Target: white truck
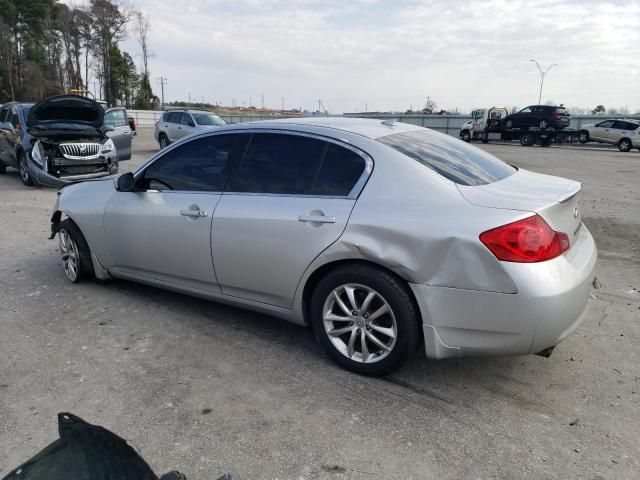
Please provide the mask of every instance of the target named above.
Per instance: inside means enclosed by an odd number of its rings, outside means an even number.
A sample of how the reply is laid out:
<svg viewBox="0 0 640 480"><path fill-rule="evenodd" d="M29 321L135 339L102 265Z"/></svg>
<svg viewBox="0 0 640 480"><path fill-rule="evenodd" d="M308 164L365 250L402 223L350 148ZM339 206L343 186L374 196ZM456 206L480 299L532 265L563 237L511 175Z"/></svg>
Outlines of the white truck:
<svg viewBox="0 0 640 480"><path fill-rule="evenodd" d="M467 142L474 140L482 140L485 144L490 140L501 140L501 132L490 132L488 131L498 126L504 117L508 115L508 108L497 106L484 109L477 109L472 111L472 120L465 123L462 127L459 135L461 139Z"/></svg>

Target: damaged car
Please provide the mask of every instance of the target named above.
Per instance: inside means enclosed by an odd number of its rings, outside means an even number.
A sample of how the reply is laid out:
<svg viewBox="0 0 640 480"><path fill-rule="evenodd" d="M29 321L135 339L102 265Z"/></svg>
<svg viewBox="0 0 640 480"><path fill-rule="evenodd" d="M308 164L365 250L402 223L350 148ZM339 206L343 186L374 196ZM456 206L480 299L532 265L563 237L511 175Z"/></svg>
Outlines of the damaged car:
<svg viewBox="0 0 640 480"><path fill-rule="evenodd" d="M582 221L579 182L518 169L465 142L422 127L384 120L331 117L278 120L225 126L191 136L158 152L137 169L108 180L70 185L60 190L52 218L52 238L58 234L65 276L69 281L127 279L247 308L310 326L330 357L345 368L367 375L384 375L396 370L423 344L428 358L437 359L484 355L550 354L552 348L576 329L584 317L595 280L597 250L593 237Z"/></svg>
<svg viewBox="0 0 640 480"><path fill-rule="evenodd" d="M27 121L27 130L32 139L32 149L25 157L25 171L21 170L22 181L27 185L39 185L59 188L67 183L108 176L117 173L119 165L117 152L114 140L107 134L114 131L114 127L104 124L105 112L101 106L92 99L73 95L61 95L51 97L32 106Z"/></svg>

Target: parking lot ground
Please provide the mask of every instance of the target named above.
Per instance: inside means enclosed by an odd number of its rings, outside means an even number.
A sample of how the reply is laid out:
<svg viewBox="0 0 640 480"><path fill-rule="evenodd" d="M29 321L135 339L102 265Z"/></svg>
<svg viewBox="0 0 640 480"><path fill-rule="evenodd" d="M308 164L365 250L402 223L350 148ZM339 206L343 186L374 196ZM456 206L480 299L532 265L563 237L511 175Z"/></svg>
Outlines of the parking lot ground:
<svg viewBox="0 0 640 480"><path fill-rule="evenodd" d="M159 473L178 468L191 479L211 479L228 470L243 479L560 479L631 479L640 477L640 218L640 152L488 145L480 147L521 168L577 179L583 183L583 219L596 238L600 252L598 276L603 286L579 329L556 348L549 360L536 356L429 361L421 354L400 371L387 379L364 378L339 369L326 357L308 330L266 316L123 281L73 285L64 281L55 241L47 240L55 190L25 188L13 169L0 178L0 475L21 463L57 437L56 413L68 410L127 439ZM134 158L121 166L131 170L156 150L150 131L142 129L134 141Z"/></svg>

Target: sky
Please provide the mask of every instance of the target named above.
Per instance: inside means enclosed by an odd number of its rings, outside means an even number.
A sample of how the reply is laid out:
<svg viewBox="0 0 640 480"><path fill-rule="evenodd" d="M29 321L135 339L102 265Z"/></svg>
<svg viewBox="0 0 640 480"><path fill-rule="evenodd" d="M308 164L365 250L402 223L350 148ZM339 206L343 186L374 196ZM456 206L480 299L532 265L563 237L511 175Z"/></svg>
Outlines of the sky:
<svg viewBox="0 0 640 480"><path fill-rule="evenodd" d="M172 0L129 0L148 16L151 26L150 38L152 86L159 96L160 86L157 77L166 76L165 101L195 99L224 105L261 106L272 108L287 108L318 109L318 98L331 113L362 111L400 111L423 108L429 96L441 108L468 112L473 108L492 105L523 106L537 103L541 76L531 59L535 59L545 68L555 63L545 78L542 101L588 108L601 104L609 108L627 107L631 112L640 111L640 0L603 1L489 0L459 2L447 0ZM138 45L132 36L123 46L141 64Z"/></svg>

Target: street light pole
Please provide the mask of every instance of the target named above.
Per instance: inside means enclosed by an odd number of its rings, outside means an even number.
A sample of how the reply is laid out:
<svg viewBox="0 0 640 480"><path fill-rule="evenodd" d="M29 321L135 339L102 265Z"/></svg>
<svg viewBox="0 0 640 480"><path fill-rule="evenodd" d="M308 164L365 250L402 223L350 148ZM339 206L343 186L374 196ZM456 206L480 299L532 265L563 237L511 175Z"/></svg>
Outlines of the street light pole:
<svg viewBox="0 0 640 480"><path fill-rule="evenodd" d="M559 64L553 64L551 65L545 70L542 69L536 60L532 59L530 61L534 62L536 65L540 74L541 79L538 104L542 103L541 102L542 91L543 87L544 79L546 75L553 66L557 66Z"/></svg>

